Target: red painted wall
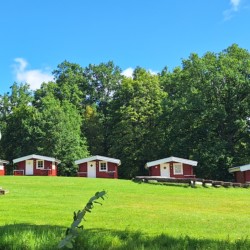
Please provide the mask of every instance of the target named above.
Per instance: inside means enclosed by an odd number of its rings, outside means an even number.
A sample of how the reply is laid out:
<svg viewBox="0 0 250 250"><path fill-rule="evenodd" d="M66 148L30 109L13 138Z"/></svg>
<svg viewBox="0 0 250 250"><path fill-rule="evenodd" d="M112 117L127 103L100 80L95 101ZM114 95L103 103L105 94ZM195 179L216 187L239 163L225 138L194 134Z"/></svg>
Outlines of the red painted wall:
<svg viewBox="0 0 250 250"><path fill-rule="evenodd" d="M234 173L236 182L241 183L250 182L250 170L248 170L243 172L239 171Z"/></svg>
<svg viewBox="0 0 250 250"><path fill-rule="evenodd" d="M160 176L160 165L155 165L157 166L153 166L149 168L149 175L152 176Z"/></svg>
<svg viewBox="0 0 250 250"><path fill-rule="evenodd" d="M245 180L246 182L250 182L250 170L246 170L248 171L245 171Z"/></svg>
<svg viewBox="0 0 250 250"><path fill-rule="evenodd" d="M55 162L55 168L53 171L52 166L52 162L50 161L44 161L44 169L36 169L36 163L37 159L34 159L33 164L34 175L39 176L56 176L57 174L57 165Z"/></svg>
<svg viewBox="0 0 250 250"><path fill-rule="evenodd" d="M14 172L14 175L25 175L25 161L20 162L16 163L16 168ZM18 171L19 170L21 171Z"/></svg>
<svg viewBox="0 0 250 250"><path fill-rule="evenodd" d="M235 172L235 178L236 182L243 183L245 183L245 172L237 171L239 172Z"/></svg>
<svg viewBox="0 0 250 250"><path fill-rule="evenodd" d="M108 162L107 165L107 171L99 171L99 162L101 162L97 160L96 163L96 178L118 178L118 165L114 163ZM87 163L81 163L83 164L79 164L78 173L76 174L80 177L87 177Z"/></svg>
<svg viewBox="0 0 250 250"><path fill-rule="evenodd" d="M96 177L99 178L118 178L118 171L117 166L118 168L117 164L109 162L107 162L107 172L105 171L106 172L102 171L99 171L99 161L96 161Z"/></svg>
<svg viewBox="0 0 250 250"><path fill-rule="evenodd" d="M80 177L87 177L87 163L81 163L83 164L79 164L78 171L77 175Z"/></svg>
<svg viewBox="0 0 250 250"><path fill-rule="evenodd" d="M170 162L170 177L173 178L186 178L195 177L193 173L193 166L187 164L183 164L183 174L181 175L174 175L173 163L176 163L174 162ZM150 167L149 170L149 175L152 176L161 176L160 169L160 165L155 165L157 166Z"/></svg>
<svg viewBox="0 0 250 250"><path fill-rule="evenodd" d="M3 165L3 170L0 170L0 176L5 175L5 165Z"/></svg>
<svg viewBox="0 0 250 250"><path fill-rule="evenodd" d="M28 160L33 160L33 175L36 176L56 176L57 174L57 163L55 163L55 169L52 169L52 162L44 160L44 169L36 169L36 163L37 159L30 159ZM26 161L21 161L23 162L18 162L16 165L16 170L14 171L14 175L22 175L22 171L17 171L19 170L23 170L24 175L26 175L25 170Z"/></svg>
<svg viewBox="0 0 250 250"><path fill-rule="evenodd" d="M193 177L193 166L186 164L182 164L183 168L183 174L181 175L175 175L174 172L173 162L171 162L170 165L170 177L179 178L188 178Z"/></svg>

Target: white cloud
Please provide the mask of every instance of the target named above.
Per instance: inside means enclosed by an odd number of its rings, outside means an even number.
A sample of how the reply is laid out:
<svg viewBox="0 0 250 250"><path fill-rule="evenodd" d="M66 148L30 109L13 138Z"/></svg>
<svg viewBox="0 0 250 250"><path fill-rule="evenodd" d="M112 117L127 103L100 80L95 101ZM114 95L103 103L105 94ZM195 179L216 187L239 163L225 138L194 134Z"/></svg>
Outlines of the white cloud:
<svg viewBox="0 0 250 250"><path fill-rule="evenodd" d="M130 67L128 68L123 71L122 72L121 74L129 78L132 78L133 73L134 69Z"/></svg>
<svg viewBox="0 0 250 250"><path fill-rule="evenodd" d="M239 7L241 3L241 0L230 0L230 2L231 8L228 9L223 12L224 17L224 21L231 19L233 17L234 13L239 11Z"/></svg>
<svg viewBox="0 0 250 250"><path fill-rule="evenodd" d="M27 69L28 63L25 59L21 58L14 58L15 64L13 65L14 69L15 80L18 82L27 83L29 84L31 89L34 90L39 89L41 85L44 81L45 82L53 81L53 76L45 69L37 69L29 70Z"/></svg>
<svg viewBox="0 0 250 250"><path fill-rule="evenodd" d="M159 72L151 70L152 69L147 70L153 75L157 75Z"/></svg>
<svg viewBox="0 0 250 250"><path fill-rule="evenodd" d="M130 67L126 69L124 70L123 70L121 74L129 78L132 78L134 70L134 69ZM153 75L157 75L159 73L156 71L154 71L150 69L146 71L150 72L149 73Z"/></svg>
<svg viewBox="0 0 250 250"><path fill-rule="evenodd" d="M230 0L230 2L234 11L238 11L238 8L241 0Z"/></svg>

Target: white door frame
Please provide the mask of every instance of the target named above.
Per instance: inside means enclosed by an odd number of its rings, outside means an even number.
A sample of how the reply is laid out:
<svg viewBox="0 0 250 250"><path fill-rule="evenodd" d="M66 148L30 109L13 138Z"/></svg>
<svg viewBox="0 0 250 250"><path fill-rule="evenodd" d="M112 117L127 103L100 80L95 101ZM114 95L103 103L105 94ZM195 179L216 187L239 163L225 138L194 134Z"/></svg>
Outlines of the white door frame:
<svg viewBox="0 0 250 250"><path fill-rule="evenodd" d="M94 161L90 161L92 162L87 162L87 177L92 178L96 178L96 162Z"/></svg>
<svg viewBox="0 0 250 250"><path fill-rule="evenodd" d="M164 164L160 164L160 172L161 176L169 178L170 176L170 164L168 163L162 163Z"/></svg>
<svg viewBox="0 0 250 250"><path fill-rule="evenodd" d="M33 164L33 160L26 160L25 165L25 175L33 175L34 173Z"/></svg>

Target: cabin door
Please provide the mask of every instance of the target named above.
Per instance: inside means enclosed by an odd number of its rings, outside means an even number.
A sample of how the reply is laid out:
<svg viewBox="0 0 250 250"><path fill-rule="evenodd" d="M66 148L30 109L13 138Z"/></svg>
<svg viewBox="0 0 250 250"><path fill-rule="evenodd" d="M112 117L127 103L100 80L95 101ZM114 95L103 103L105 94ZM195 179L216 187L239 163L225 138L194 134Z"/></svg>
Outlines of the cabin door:
<svg viewBox="0 0 250 250"><path fill-rule="evenodd" d="M168 163L164 163L166 164L161 164L160 167L161 172L161 176L166 177L170 177L170 168Z"/></svg>
<svg viewBox="0 0 250 250"><path fill-rule="evenodd" d="M87 165L87 177L92 178L96 178L96 162L94 161L90 162L88 162Z"/></svg>
<svg viewBox="0 0 250 250"><path fill-rule="evenodd" d="M33 160L26 160L25 173L25 175L33 175Z"/></svg>

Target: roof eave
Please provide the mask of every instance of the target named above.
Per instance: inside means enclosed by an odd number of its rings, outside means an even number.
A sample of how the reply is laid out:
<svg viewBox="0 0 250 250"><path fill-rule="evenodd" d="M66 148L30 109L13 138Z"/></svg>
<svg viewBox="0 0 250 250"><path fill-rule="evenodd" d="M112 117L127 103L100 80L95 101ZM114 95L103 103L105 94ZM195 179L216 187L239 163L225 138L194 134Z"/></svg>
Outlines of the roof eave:
<svg viewBox="0 0 250 250"><path fill-rule="evenodd" d="M5 164L9 164L9 161L4 160L0 160L1 163Z"/></svg>
<svg viewBox="0 0 250 250"><path fill-rule="evenodd" d="M45 160L49 161L56 162L59 164L61 161L52 157L43 156L34 154L30 155L14 159L13 162L14 163L16 163L30 159L34 159Z"/></svg>
<svg viewBox="0 0 250 250"><path fill-rule="evenodd" d="M239 167L232 167L234 168L230 168L228 169L229 173L238 172L236 171L241 171Z"/></svg>
<svg viewBox="0 0 250 250"><path fill-rule="evenodd" d="M229 173L237 172L238 171L242 172L250 170L250 164L248 164L246 165L234 167L228 169Z"/></svg>
<svg viewBox="0 0 250 250"><path fill-rule="evenodd" d="M75 161L76 166L77 165L88 162L97 160L101 161L105 161L117 164L118 166L121 165L121 161L118 159L112 158L96 155L97 156L93 156L81 159Z"/></svg>
<svg viewBox="0 0 250 250"><path fill-rule="evenodd" d="M172 157L165 158L158 160L146 163L145 166L145 168L154 167L152 166L158 165L164 163L175 162L179 162L185 164L187 164L193 166L197 166L198 162L196 161L195 161L181 158L170 156Z"/></svg>

